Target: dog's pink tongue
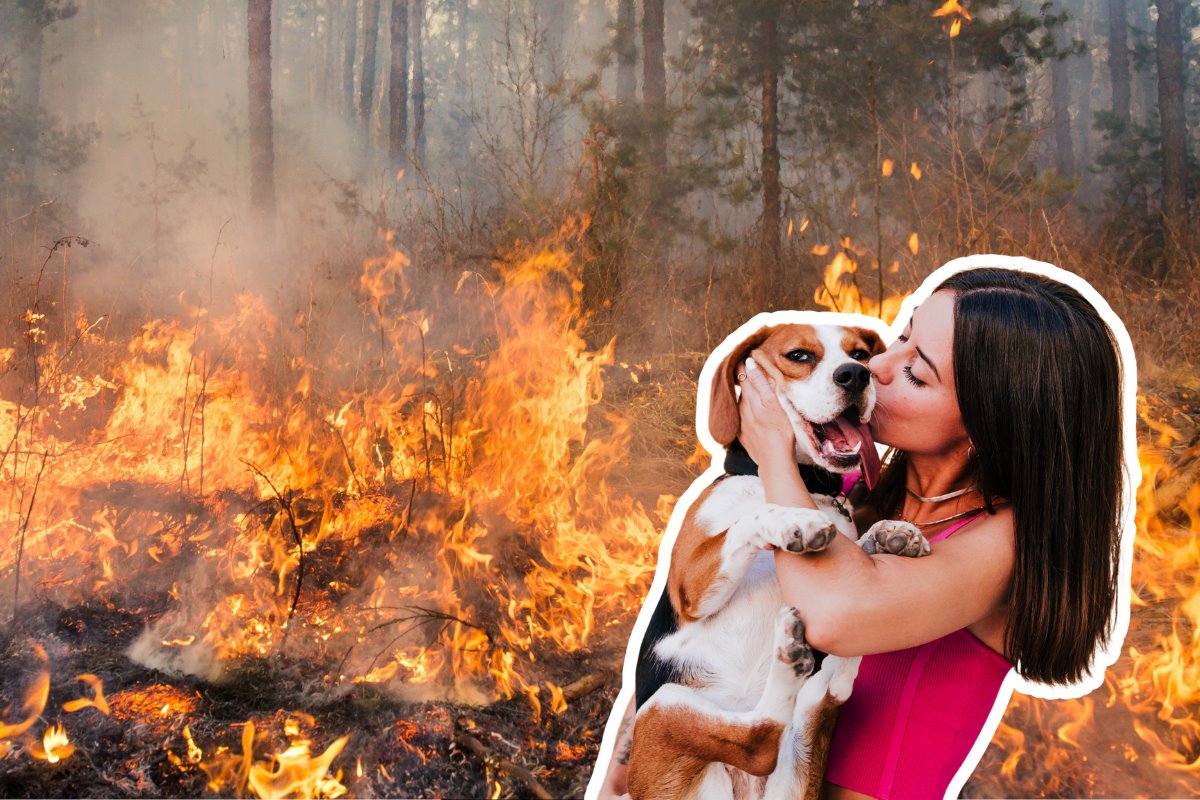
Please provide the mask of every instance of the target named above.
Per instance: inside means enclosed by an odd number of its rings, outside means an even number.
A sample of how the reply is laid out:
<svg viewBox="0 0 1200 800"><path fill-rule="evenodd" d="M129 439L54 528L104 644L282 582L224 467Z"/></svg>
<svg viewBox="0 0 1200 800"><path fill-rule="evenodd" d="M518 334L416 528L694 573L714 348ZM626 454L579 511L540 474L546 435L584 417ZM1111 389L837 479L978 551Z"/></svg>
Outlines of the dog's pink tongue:
<svg viewBox="0 0 1200 800"><path fill-rule="evenodd" d="M874 488L879 478L881 467L879 456L867 424L862 422L856 413L847 413L837 419L838 426L843 434L852 442L856 439L862 444L859 449L860 463L868 488Z"/></svg>

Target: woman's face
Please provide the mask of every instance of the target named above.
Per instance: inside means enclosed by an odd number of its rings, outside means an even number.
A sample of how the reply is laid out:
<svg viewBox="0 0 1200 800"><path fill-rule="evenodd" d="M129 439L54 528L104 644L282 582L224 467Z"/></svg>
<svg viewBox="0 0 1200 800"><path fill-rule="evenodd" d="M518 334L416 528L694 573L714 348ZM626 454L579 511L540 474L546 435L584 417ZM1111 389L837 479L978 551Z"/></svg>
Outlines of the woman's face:
<svg viewBox="0 0 1200 800"><path fill-rule="evenodd" d="M938 291L916 309L907 328L886 352L872 358L867 365L874 378L877 392L875 408L870 423L871 432L877 441L903 450L911 455L938 455L967 450L969 443L958 406L953 371L954 295L949 291Z"/></svg>

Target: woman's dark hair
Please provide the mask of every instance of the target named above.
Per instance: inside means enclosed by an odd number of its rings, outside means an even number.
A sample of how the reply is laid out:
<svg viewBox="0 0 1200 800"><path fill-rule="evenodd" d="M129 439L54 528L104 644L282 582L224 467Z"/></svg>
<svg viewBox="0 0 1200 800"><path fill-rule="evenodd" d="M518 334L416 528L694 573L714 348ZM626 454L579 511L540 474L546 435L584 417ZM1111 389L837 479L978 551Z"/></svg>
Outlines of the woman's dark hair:
<svg viewBox="0 0 1200 800"><path fill-rule="evenodd" d="M1000 498L1012 504L1014 517L1016 558L1011 582L1005 652L1022 677L1046 683L1075 683L1088 671L1098 647L1109 642L1117 591L1123 475L1121 359L1111 331L1091 303L1067 285L1036 274L987 268L956 273L937 288L955 292L953 363L959 409L973 448L978 482L988 508ZM902 453L893 460L872 501L883 515L894 514L904 496L905 459Z"/></svg>

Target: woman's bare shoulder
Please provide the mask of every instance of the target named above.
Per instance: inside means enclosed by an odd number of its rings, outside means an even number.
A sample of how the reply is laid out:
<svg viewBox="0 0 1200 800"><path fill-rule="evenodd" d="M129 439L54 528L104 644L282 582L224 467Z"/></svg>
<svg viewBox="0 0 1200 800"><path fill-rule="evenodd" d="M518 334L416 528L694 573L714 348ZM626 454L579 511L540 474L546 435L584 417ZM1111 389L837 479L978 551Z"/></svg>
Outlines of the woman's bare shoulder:
<svg viewBox="0 0 1200 800"><path fill-rule="evenodd" d="M1011 505L1006 503L996 505L994 513L984 513L978 518L965 525L946 540L960 539L969 539L974 540L985 537L1002 537L1011 541L1015 532L1015 519Z"/></svg>

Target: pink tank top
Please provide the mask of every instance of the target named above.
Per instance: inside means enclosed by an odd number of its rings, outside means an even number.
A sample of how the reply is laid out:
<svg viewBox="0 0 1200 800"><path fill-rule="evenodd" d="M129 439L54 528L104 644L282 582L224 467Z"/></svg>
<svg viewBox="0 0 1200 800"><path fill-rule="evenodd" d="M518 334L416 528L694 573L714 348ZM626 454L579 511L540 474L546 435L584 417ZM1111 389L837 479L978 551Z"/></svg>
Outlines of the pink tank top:
<svg viewBox="0 0 1200 800"><path fill-rule="evenodd" d="M934 641L900 651L864 656L849 700L842 706L828 757L825 781L881 800L944 797L950 783L977 740L996 701L1011 664L967 630L961 629ZM978 516L950 527L930 540L934 542L944 539Z"/></svg>

